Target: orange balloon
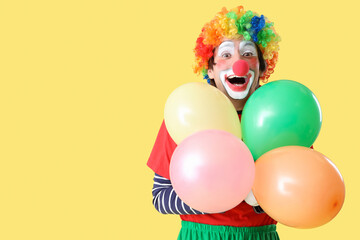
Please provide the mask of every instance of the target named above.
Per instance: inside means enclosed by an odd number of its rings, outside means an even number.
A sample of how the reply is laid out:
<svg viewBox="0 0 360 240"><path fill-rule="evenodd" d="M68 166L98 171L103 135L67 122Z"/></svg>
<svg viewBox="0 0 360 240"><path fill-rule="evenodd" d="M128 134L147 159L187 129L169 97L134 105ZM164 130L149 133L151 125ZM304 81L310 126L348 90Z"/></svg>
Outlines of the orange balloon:
<svg viewBox="0 0 360 240"><path fill-rule="evenodd" d="M258 203L270 217L287 226L299 228L312 228L320 226L328 222L336 216L340 210L343 204L345 196L345 187L342 176L336 167L327 157L312 149L299 146L286 146L269 151L260 157L255 163L255 179L253 187L253 192Z"/></svg>

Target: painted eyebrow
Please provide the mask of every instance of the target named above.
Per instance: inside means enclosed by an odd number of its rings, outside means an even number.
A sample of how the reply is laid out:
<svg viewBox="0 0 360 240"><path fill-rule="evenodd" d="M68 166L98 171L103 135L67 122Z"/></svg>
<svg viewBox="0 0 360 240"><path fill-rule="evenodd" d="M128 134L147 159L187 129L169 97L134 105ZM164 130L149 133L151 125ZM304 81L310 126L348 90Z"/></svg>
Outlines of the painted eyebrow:
<svg viewBox="0 0 360 240"><path fill-rule="evenodd" d="M219 50L221 48L231 46L229 47L234 47L234 43L231 41L226 41L222 42L219 46Z"/></svg>
<svg viewBox="0 0 360 240"><path fill-rule="evenodd" d="M235 47L234 43L231 41L225 41L221 43L218 48L218 52L217 55L220 56L222 51L223 51L224 48L230 48L234 49Z"/></svg>
<svg viewBox="0 0 360 240"><path fill-rule="evenodd" d="M241 43L240 41L239 48L242 48L246 46L252 46L256 48L255 43L254 43L250 41L242 41Z"/></svg>

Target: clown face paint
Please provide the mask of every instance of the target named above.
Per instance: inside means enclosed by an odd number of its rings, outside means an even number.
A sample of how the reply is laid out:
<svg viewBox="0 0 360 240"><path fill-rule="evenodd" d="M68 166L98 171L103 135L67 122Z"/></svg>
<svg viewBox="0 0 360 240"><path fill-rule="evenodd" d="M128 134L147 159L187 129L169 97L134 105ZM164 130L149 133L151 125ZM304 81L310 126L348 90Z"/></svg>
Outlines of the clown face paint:
<svg viewBox="0 0 360 240"><path fill-rule="evenodd" d="M225 70L220 72L220 78L222 83L225 88L226 91L231 98L236 99L243 99L248 95L250 88L253 84L254 78L255 73L251 70L245 75L243 76L238 76L234 74L232 69L228 69L230 70Z"/></svg>
<svg viewBox="0 0 360 240"><path fill-rule="evenodd" d="M233 103L237 110L241 110L249 96L255 91L259 84L259 79L260 75L258 54L255 43L241 39L231 40L226 39L215 49L214 56L214 63L213 68L208 70L209 77L215 81L216 87L224 93ZM240 60L246 61L249 67L249 72L237 71L235 72L241 72L245 73L241 76L236 75L233 70L234 63Z"/></svg>

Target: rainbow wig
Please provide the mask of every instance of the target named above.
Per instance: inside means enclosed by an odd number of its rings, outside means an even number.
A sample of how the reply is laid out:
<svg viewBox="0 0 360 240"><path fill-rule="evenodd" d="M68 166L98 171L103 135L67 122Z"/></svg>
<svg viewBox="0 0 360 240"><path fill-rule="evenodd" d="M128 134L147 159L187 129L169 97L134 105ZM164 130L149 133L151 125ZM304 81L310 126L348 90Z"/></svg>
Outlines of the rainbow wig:
<svg viewBox="0 0 360 240"><path fill-rule="evenodd" d="M194 73L202 73L205 79L209 80L207 73L209 60L213 55L214 48L220 45L224 38L233 39L238 39L242 37L246 40L250 40L257 44L259 47L267 64L266 69L263 75L260 79L265 83L273 72L278 58L278 54L280 37L276 32L273 26L273 23L267 20L264 16L251 11L245 11L242 5L229 11L224 7L210 22L205 24L196 42L196 46L194 50L196 59L196 63L194 69Z"/></svg>

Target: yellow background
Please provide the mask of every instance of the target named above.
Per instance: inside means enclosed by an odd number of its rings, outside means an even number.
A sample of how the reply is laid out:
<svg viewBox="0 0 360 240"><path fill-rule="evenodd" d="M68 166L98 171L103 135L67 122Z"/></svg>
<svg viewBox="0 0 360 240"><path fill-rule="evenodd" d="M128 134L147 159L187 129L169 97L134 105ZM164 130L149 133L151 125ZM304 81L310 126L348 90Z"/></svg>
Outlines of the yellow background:
<svg viewBox="0 0 360 240"><path fill-rule="evenodd" d="M345 236L358 239L358 220L360 212L359 135L359 46L358 41L359 7L355 0L346 0L334 2L309 0L299 1L276 0L214 1L193 0L175 1L156 0L148 1L19 1L0 2L0 230L0 239L176 239L180 226L179 216L164 216L156 212L151 203L152 171L145 166L163 116L164 104L170 92L183 83L202 80L192 72L194 44L203 24L208 21L224 6L231 8L241 4L247 8L263 14L273 21L282 38L279 61L271 80L288 79L299 81L311 89L319 99L323 113L323 126L315 145L316 149L329 157L337 166L345 179L346 199L342 210L332 222L315 229L301 230L277 225L281 239L339 239Z"/></svg>

